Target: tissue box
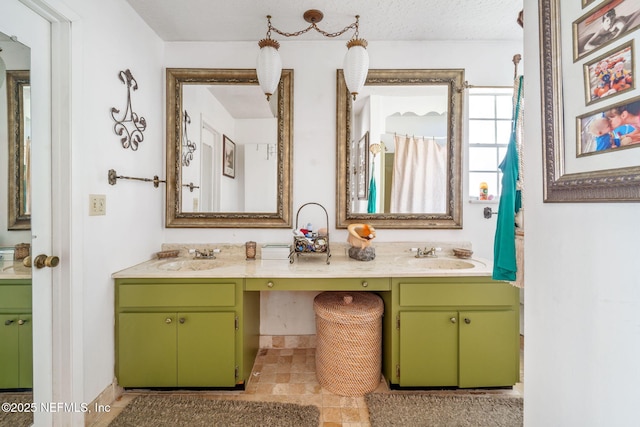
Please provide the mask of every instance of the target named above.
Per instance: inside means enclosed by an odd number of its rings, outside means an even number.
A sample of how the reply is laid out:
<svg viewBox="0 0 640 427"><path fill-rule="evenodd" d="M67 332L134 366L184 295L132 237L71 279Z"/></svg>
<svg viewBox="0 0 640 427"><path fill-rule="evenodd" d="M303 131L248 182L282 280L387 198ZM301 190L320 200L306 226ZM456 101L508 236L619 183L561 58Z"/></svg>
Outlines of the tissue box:
<svg viewBox="0 0 640 427"><path fill-rule="evenodd" d="M14 248L12 247L0 247L0 260L3 261L13 261L14 259Z"/></svg>
<svg viewBox="0 0 640 427"><path fill-rule="evenodd" d="M291 245L287 244L265 244L261 250L261 259L266 260L288 260L291 250Z"/></svg>

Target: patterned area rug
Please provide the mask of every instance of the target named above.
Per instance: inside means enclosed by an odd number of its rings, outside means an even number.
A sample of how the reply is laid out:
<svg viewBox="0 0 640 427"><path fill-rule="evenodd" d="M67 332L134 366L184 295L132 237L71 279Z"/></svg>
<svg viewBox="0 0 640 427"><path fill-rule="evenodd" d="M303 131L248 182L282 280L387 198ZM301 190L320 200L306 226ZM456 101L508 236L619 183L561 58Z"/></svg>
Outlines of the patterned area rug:
<svg viewBox="0 0 640 427"><path fill-rule="evenodd" d="M373 393L365 397L369 411L371 427L393 426L470 427L518 427L523 425L523 398L515 397L488 395L451 395L384 393Z"/></svg>
<svg viewBox="0 0 640 427"><path fill-rule="evenodd" d="M231 427L262 426L294 427L309 426L318 426L319 422L320 412L316 406L304 406L295 404L230 400L217 400L204 397L182 396L155 396L139 396L126 406L123 411L108 425L112 427L175 427L179 426L200 427L220 426Z"/></svg>
<svg viewBox="0 0 640 427"><path fill-rule="evenodd" d="M0 402L2 405L2 409L0 412L0 427L27 427L33 425L33 412L24 410L24 405L30 405L33 401L33 397L32 393L0 393Z"/></svg>

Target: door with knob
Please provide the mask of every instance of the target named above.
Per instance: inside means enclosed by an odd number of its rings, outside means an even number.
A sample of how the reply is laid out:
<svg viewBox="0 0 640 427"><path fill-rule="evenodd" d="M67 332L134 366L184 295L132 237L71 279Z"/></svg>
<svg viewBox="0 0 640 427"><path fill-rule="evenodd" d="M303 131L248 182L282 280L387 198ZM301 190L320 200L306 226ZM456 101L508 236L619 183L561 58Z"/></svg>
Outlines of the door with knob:
<svg viewBox="0 0 640 427"><path fill-rule="evenodd" d="M68 8L50 0L40 0L36 2L25 2L21 0L3 0L0 16L0 32L11 36L30 49L29 62L31 98L31 134L30 179L31 231L28 235L31 242L32 254L51 254L55 246L55 255L67 251L70 235L69 212L61 212L65 200L69 199L71 180L65 179L70 170L70 156L66 154L71 140L70 131L70 76L69 63L71 44L70 22L66 17L71 12ZM70 378L75 378L76 374L71 363L72 337L77 335L72 330L75 316L70 310L71 302L62 298L57 302L63 307L54 309L53 300L54 292L61 296L74 294L70 290L70 273L65 265L64 270L59 267L55 270L50 268L32 269L32 322L28 321L20 327L33 327L33 393L35 402L53 402L55 394L57 401L72 401ZM70 418L77 414L37 411L34 415L35 425L71 424ZM55 138L52 131L52 123L56 124ZM52 50L56 52L57 60L52 60ZM52 148L60 155L52 158ZM52 84L57 89L53 95ZM56 73L52 78L52 67ZM57 200L55 208L52 200ZM54 223L57 230L53 234Z"/></svg>

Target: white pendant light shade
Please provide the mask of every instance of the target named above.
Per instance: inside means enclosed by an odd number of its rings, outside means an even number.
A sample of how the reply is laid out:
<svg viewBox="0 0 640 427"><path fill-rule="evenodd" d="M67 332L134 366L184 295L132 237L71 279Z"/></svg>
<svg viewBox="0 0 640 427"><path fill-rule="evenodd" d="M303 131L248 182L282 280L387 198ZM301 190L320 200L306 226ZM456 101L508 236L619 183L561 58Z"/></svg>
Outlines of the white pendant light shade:
<svg viewBox="0 0 640 427"><path fill-rule="evenodd" d="M352 39L347 44L348 50L345 56L343 66L345 82L349 91L353 96L354 101L357 95L364 85L367 76L369 65L369 57L366 49L367 41L363 39Z"/></svg>
<svg viewBox="0 0 640 427"><path fill-rule="evenodd" d="M258 80L263 91L267 97L268 100L276 90L280 80L282 68L282 64L280 56L278 52L279 44L277 41L270 39L264 39L259 42L260 49L257 61L257 66L256 68Z"/></svg>

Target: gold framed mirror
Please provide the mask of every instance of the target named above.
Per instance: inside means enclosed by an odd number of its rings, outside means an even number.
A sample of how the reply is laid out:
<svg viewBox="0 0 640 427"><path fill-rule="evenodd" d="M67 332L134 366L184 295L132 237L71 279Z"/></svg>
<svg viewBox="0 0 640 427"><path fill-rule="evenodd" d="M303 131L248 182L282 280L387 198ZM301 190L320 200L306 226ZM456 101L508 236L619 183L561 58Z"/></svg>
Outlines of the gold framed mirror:
<svg viewBox="0 0 640 427"><path fill-rule="evenodd" d="M30 70L13 70L6 72L7 97L8 101L8 145L9 151L8 178L8 230L27 230L31 228L30 181L31 123L30 110Z"/></svg>
<svg viewBox="0 0 640 427"><path fill-rule="evenodd" d="M277 92L268 102L259 87L255 69L166 69L167 154L166 159L167 190L166 195L166 227L173 228L286 228L291 227L292 206L291 199L293 99L293 70L283 69Z"/></svg>
<svg viewBox="0 0 640 427"><path fill-rule="evenodd" d="M347 89L342 69L337 71L337 228L345 228L352 223L365 222L379 228L410 229L462 229L461 182L461 166L464 69L369 69L365 85L354 102Z"/></svg>

